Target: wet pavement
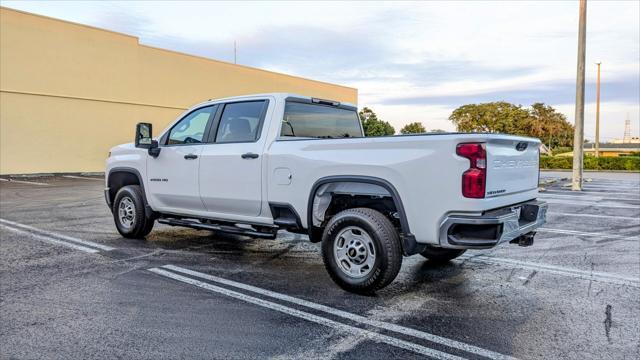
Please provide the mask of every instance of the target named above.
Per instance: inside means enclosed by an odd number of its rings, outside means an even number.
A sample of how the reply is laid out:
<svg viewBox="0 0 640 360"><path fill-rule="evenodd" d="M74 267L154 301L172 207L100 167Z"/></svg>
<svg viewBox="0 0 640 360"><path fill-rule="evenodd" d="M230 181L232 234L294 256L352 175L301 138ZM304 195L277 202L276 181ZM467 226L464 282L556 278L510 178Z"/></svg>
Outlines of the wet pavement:
<svg viewBox="0 0 640 360"><path fill-rule="evenodd" d="M585 192L574 193L565 186L570 173L541 173L544 190L540 197L550 203L548 222L531 247L504 245L491 250L471 251L446 265L434 265L418 255L406 258L397 280L374 296L360 296L344 292L331 281L322 263L318 244L310 244L305 236L282 232L276 240L256 239L157 225L146 241L121 239L103 199L101 179L85 176L2 179L0 188L0 358L217 358L221 359L432 358L610 359L637 358L640 352L640 174L609 173L586 174Z"/></svg>

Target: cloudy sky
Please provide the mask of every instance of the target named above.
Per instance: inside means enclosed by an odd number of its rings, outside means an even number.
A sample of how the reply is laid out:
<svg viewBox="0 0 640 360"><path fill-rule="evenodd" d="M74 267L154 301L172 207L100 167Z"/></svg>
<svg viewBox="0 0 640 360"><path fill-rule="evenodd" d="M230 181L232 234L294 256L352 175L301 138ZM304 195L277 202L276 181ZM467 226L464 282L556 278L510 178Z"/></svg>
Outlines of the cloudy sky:
<svg viewBox="0 0 640 360"><path fill-rule="evenodd" d="M241 3L148 1L138 2L19 2L2 0L4 6L139 36L140 43L232 62L234 39L238 44L238 63L246 65L354 87L359 89L358 105L370 107L398 129L408 122L421 121L429 129L454 130L447 118L453 109L463 104L503 100L527 106L534 102L543 102L554 106L573 120L574 113L578 12L578 1L508 2L504 1L380 2L245 2ZM585 137L592 140L594 135L596 62L602 61L601 133L604 140L622 137L625 117L629 115L635 136L640 132L640 1L599 1L589 0L587 15L587 73Z"/></svg>

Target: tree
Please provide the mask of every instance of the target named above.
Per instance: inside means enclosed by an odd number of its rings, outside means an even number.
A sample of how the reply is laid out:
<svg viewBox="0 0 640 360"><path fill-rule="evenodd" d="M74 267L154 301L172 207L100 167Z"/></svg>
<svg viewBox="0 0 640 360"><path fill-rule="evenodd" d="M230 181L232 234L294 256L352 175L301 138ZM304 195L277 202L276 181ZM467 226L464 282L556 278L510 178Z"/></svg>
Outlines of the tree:
<svg viewBox="0 0 640 360"><path fill-rule="evenodd" d="M401 134L413 134L426 133L426 129L425 128L422 124L421 122L415 122L407 124L400 131Z"/></svg>
<svg viewBox="0 0 640 360"><path fill-rule="evenodd" d="M527 135L537 137L551 147L560 147L573 146L574 128L566 119L565 115L556 111L553 107L540 103L534 103L531 107L529 121L533 123L528 126Z"/></svg>
<svg viewBox="0 0 640 360"><path fill-rule="evenodd" d="M494 132L536 137L541 139L544 143L552 147L565 146L571 146L573 138L573 126L566 121L566 117L550 106L540 103L534 103L529 110L520 106L501 101L497 102L464 105L454 110L448 119L456 125L458 131L465 132Z"/></svg>
<svg viewBox="0 0 640 360"><path fill-rule="evenodd" d="M359 113L359 117L364 129L365 136L380 136L395 135L395 129L389 123L382 120L378 119L376 114L370 109L365 106Z"/></svg>
<svg viewBox="0 0 640 360"><path fill-rule="evenodd" d="M520 106L501 101L489 103L473 104L464 105L454 110L448 119L454 123L460 132L494 132L514 134L519 134L516 124L523 123L528 119L529 115L528 111Z"/></svg>
<svg viewBox="0 0 640 360"><path fill-rule="evenodd" d="M440 129L433 129L428 132L430 133L446 133L447 131Z"/></svg>

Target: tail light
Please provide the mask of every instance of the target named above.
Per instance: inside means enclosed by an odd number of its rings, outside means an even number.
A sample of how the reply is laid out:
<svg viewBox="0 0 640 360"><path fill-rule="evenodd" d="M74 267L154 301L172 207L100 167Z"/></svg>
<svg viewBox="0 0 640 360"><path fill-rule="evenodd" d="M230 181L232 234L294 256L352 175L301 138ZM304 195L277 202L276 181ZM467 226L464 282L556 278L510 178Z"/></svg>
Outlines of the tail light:
<svg viewBox="0 0 640 360"><path fill-rule="evenodd" d="M457 145L456 154L462 157L469 159L470 164L470 168L463 173L462 178L462 193L464 197L471 198L485 198L486 174L486 149L484 143L462 143Z"/></svg>

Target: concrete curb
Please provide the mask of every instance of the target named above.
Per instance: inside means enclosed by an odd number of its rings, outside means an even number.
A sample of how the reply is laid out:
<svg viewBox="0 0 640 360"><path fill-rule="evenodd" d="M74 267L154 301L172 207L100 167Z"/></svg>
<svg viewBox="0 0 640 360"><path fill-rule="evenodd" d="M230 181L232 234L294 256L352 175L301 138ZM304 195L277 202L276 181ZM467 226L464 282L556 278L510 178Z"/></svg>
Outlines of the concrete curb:
<svg viewBox="0 0 640 360"><path fill-rule="evenodd" d="M597 173L604 173L608 172L615 173L640 173L640 170L584 170L584 173L592 172ZM570 169L540 169L541 173L546 171L551 172L566 172L570 173L573 171Z"/></svg>

